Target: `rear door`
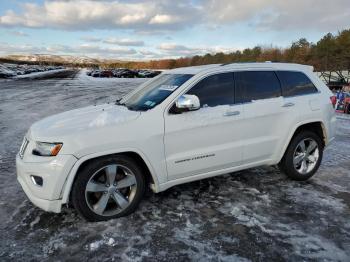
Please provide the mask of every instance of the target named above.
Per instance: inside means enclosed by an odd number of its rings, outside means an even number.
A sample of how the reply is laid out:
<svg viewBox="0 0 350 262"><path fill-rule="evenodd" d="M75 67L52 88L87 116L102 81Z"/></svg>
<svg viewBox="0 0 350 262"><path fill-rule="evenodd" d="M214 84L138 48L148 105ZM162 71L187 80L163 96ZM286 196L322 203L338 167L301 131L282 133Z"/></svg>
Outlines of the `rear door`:
<svg viewBox="0 0 350 262"><path fill-rule="evenodd" d="M249 164L263 162L275 158L277 150L286 136L288 128L290 128L289 122L290 112L289 108L284 105L284 100L282 96L281 85L275 71L247 71L235 72L235 85L236 103L242 103L244 107L245 117L244 123L242 127L244 131L244 143L243 164Z"/></svg>
<svg viewBox="0 0 350 262"><path fill-rule="evenodd" d="M293 71L276 71L277 75L280 80L282 88L282 94L284 98L284 102L285 110L298 114L298 122L308 121L313 118L316 118L320 113L320 99L319 92L315 86L312 82L303 72Z"/></svg>
<svg viewBox="0 0 350 262"><path fill-rule="evenodd" d="M234 88L233 73L221 73L209 76L201 80L186 93L198 96L202 107L196 111L185 112L180 114L171 114L165 111L165 134L164 139L166 159L169 180L177 179L240 165L242 160L242 135L241 124L244 116L243 105L234 105Z"/></svg>

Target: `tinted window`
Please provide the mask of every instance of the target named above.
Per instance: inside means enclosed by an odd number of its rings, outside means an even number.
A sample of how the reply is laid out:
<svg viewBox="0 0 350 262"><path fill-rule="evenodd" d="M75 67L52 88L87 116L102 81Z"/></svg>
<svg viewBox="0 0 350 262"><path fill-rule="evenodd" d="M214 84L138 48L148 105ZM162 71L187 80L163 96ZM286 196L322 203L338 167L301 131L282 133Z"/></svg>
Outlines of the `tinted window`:
<svg viewBox="0 0 350 262"><path fill-rule="evenodd" d="M197 95L200 101L201 107L207 106L212 107L220 105L225 105L234 104L234 90L233 73L223 73L221 74L213 75L206 78L202 80L187 92L187 94Z"/></svg>
<svg viewBox="0 0 350 262"><path fill-rule="evenodd" d="M317 92L317 90L313 83L310 80L306 75L300 72L280 71L276 72L281 82L282 86L282 92L283 96L292 96L308 94Z"/></svg>
<svg viewBox="0 0 350 262"><path fill-rule="evenodd" d="M279 81L276 75L273 71L246 71L242 72L237 72L234 74L235 78L236 96L236 103L249 102L253 100L266 99L281 96L281 90Z"/></svg>

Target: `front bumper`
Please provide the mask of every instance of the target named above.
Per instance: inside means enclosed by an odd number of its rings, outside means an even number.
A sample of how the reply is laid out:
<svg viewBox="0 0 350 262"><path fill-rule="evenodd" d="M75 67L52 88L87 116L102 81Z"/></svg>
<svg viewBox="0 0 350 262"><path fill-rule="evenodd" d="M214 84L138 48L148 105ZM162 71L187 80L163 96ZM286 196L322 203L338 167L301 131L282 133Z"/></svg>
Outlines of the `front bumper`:
<svg viewBox="0 0 350 262"><path fill-rule="evenodd" d="M23 179L22 177L18 176L17 179L20 184L21 185L23 190L31 202L36 206L46 211L51 212L60 213L62 204L60 200L52 200L52 201L44 199L39 198L33 195L30 188Z"/></svg>
<svg viewBox="0 0 350 262"><path fill-rule="evenodd" d="M77 160L73 155L61 155L51 158L42 158L42 162L26 162L17 155L16 160L17 178L27 196L31 201L35 205L46 211L60 213L62 204L61 195L65 182L70 171ZM31 178L32 175L42 177L43 181L43 185L41 186L34 184Z"/></svg>

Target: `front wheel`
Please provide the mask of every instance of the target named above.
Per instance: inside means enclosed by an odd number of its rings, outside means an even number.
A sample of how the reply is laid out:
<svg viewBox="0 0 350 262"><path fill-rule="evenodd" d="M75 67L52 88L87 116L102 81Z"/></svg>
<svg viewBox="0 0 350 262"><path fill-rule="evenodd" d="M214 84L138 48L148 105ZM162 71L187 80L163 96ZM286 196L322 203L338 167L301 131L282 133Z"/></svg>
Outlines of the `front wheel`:
<svg viewBox="0 0 350 262"><path fill-rule="evenodd" d="M313 132L307 131L302 131L293 138L290 144L287 149L283 158L279 164L280 169L289 177L294 180L303 181L308 179L313 176L318 169L320 165L322 159L323 153L323 146L321 138Z"/></svg>
<svg viewBox="0 0 350 262"><path fill-rule="evenodd" d="M137 207L142 198L145 188L145 180L141 170L132 158L124 156L113 156L108 158L99 159L89 163L80 170L74 183L72 190L72 201L74 206L83 217L89 221L101 221L119 217L125 216L133 212Z"/></svg>

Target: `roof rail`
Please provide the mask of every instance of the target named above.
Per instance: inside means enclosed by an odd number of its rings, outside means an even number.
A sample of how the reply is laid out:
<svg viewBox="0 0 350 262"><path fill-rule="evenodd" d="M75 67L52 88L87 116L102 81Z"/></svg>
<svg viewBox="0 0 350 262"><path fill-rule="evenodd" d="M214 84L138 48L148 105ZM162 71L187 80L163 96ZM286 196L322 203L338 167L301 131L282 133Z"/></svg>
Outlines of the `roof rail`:
<svg viewBox="0 0 350 262"><path fill-rule="evenodd" d="M252 62L247 61L249 62L239 62L225 63L220 65L220 66L224 66L234 64L239 64L254 63L274 63L274 61L270 61L258 62L254 61Z"/></svg>
<svg viewBox="0 0 350 262"><path fill-rule="evenodd" d="M220 65L220 66L224 66L234 64L239 64L254 63L258 63L254 61L255 62L251 62L247 61L249 62L239 62L225 63Z"/></svg>

